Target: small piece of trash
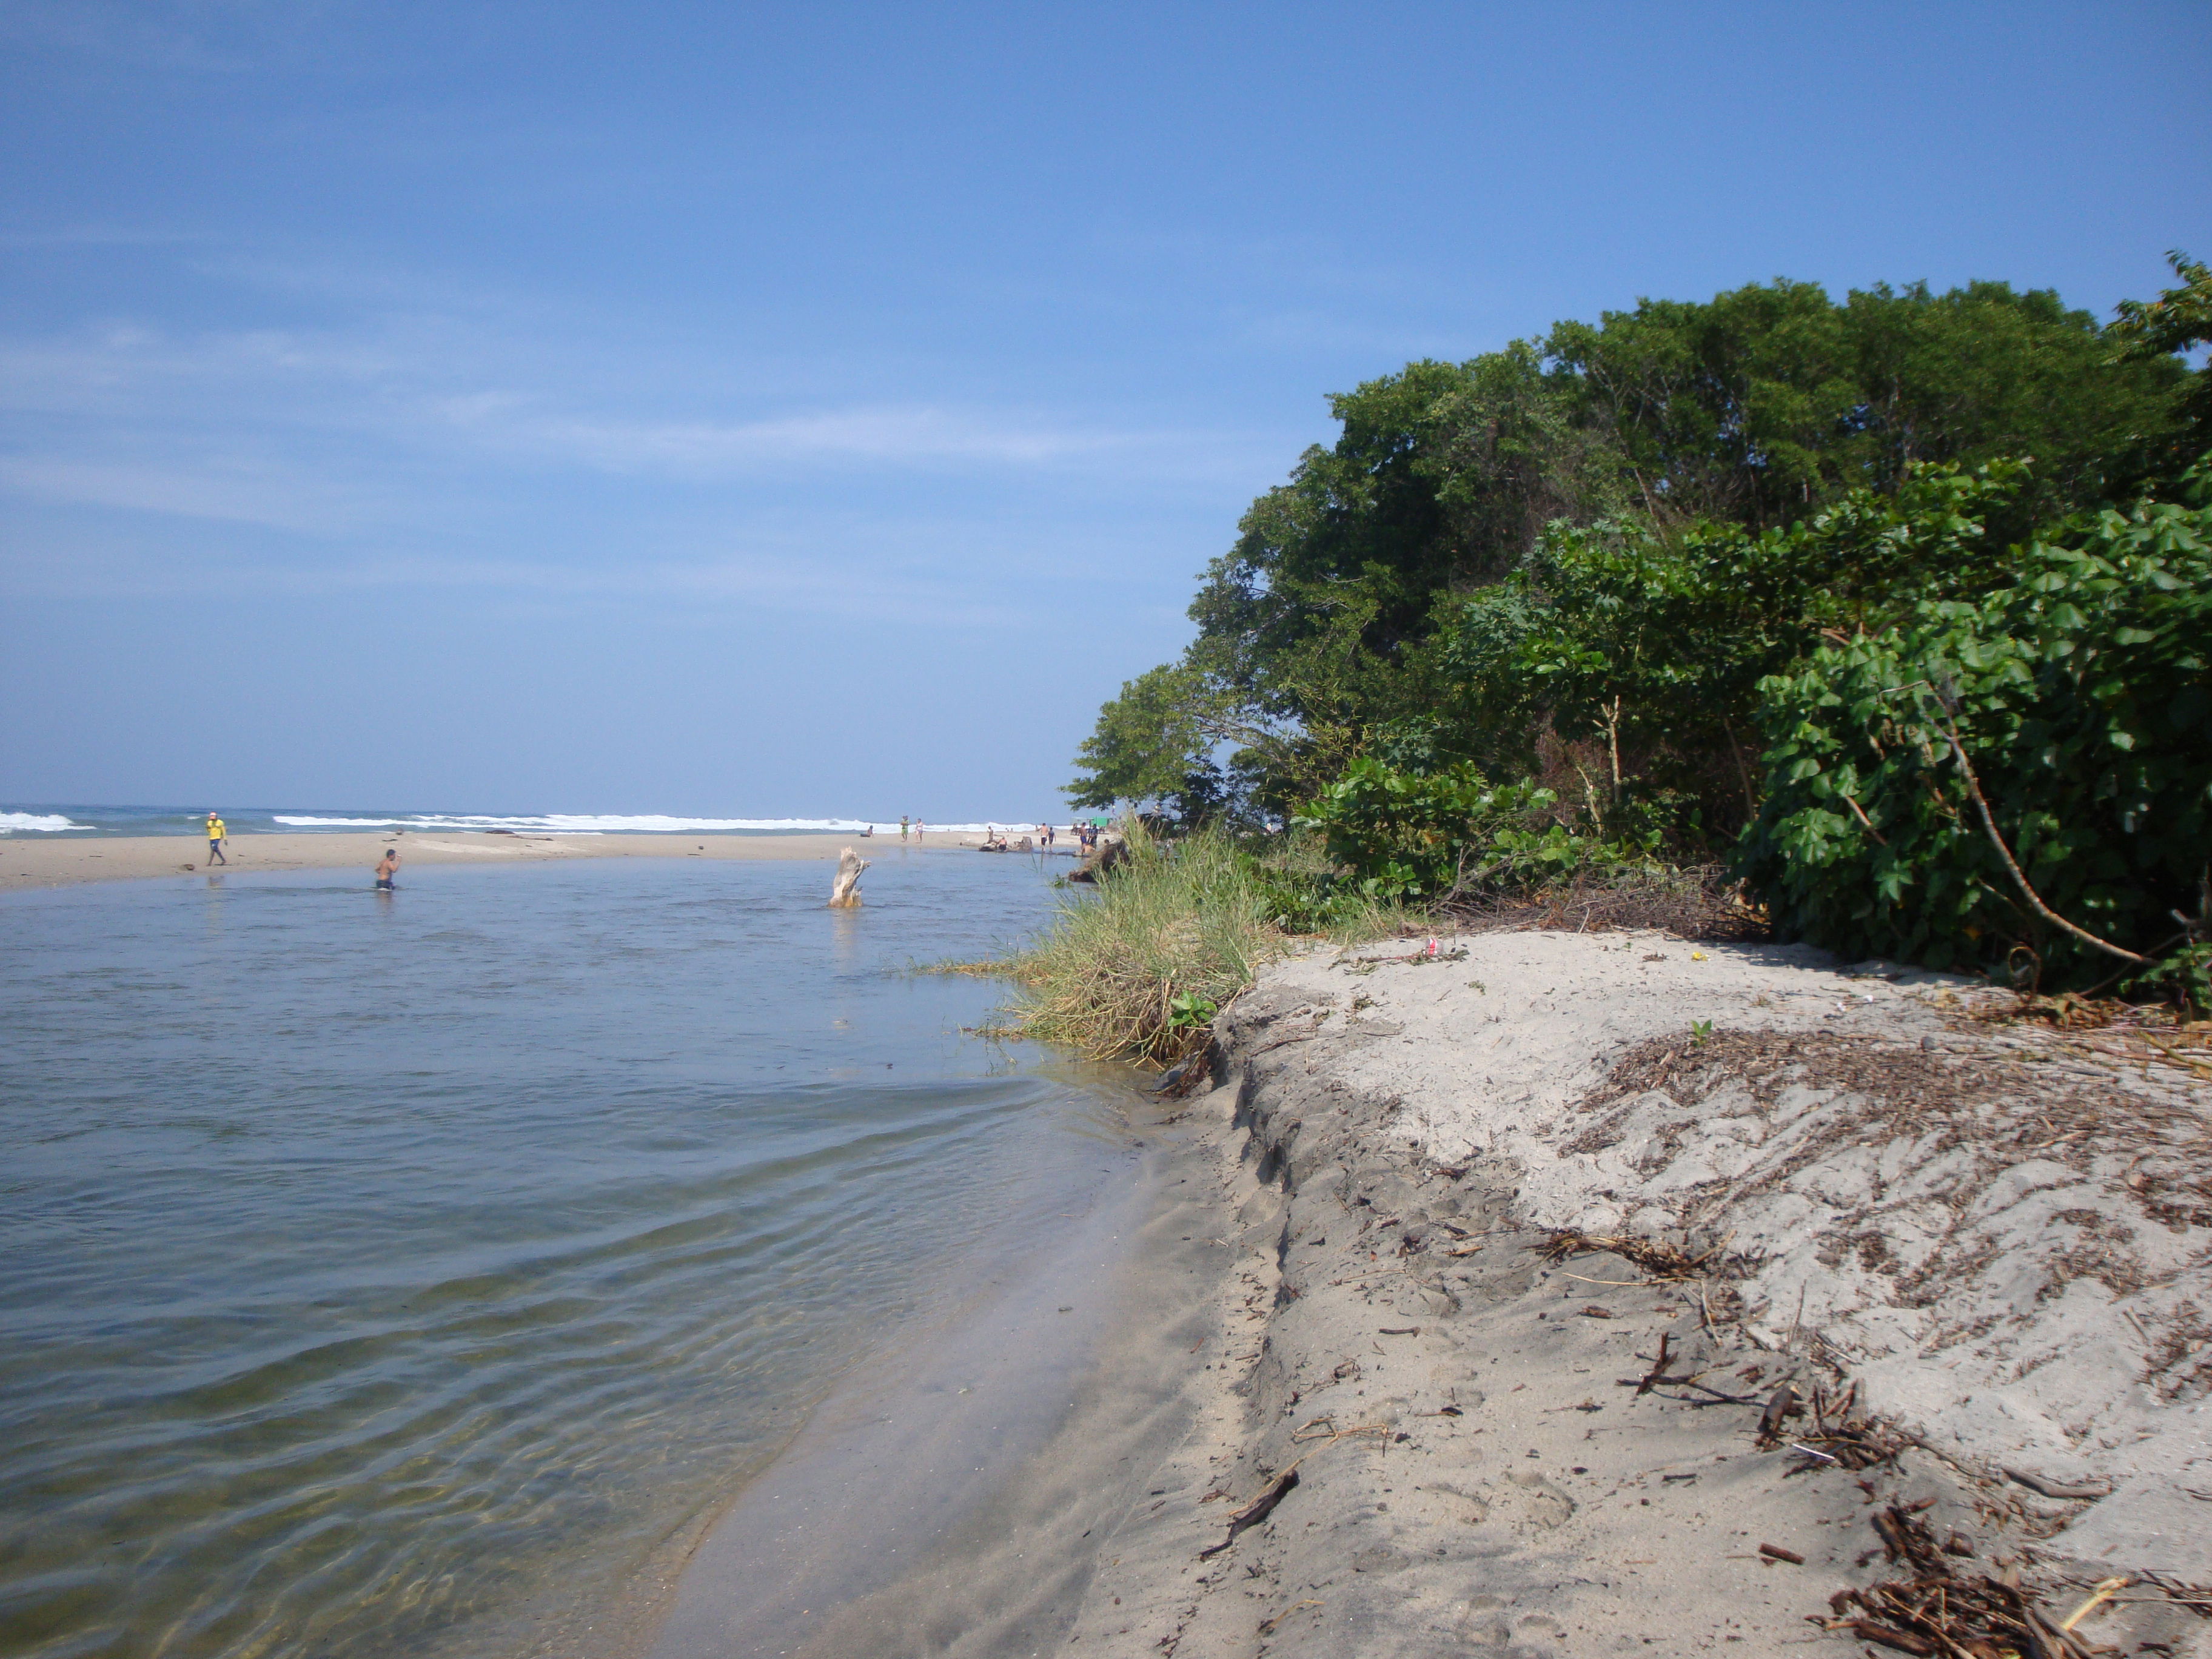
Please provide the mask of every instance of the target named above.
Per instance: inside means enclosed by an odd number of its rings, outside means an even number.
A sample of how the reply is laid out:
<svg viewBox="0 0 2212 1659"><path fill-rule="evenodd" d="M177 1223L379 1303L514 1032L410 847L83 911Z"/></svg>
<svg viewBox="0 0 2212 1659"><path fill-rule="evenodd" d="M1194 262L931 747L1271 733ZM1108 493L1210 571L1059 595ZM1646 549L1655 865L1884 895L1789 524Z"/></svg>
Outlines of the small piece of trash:
<svg viewBox="0 0 2212 1659"><path fill-rule="evenodd" d="M1063 1313L1068 1312L1073 1310L1072 1304L1069 1305L1063 1305L1058 1308L1057 1311Z"/></svg>

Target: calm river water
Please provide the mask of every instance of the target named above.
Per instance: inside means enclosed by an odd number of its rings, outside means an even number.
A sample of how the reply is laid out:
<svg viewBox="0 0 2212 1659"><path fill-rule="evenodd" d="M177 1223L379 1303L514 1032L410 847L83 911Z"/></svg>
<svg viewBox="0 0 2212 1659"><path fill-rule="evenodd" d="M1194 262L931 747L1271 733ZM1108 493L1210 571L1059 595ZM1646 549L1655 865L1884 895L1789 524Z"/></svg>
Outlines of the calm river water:
<svg viewBox="0 0 2212 1659"><path fill-rule="evenodd" d="M1130 1170L1113 1080L963 1036L1001 994L993 982L904 972L911 963L977 955L1040 921L1053 896L1034 860L896 852L869 872L864 910L828 912L823 866L651 860L410 871L396 896L325 872L88 886L0 901L0 1655L511 1655L583 1626L780 1449L841 1375L913 1322L945 1316L994 1251L1035 1245Z"/></svg>

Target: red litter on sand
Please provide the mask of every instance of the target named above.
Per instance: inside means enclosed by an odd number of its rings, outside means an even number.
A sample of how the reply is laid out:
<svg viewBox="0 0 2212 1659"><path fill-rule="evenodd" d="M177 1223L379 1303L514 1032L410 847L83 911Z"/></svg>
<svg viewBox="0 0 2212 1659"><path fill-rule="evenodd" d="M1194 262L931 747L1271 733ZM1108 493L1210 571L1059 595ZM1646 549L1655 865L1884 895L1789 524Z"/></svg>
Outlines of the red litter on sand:
<svg viewBox="0 0 2212 1659"><path fill-rule="evenodd" d="M1434 937L1431 937L1427 939L1425 954L1431 957L1435 957L1438 952L1438 940Z"/></svg>

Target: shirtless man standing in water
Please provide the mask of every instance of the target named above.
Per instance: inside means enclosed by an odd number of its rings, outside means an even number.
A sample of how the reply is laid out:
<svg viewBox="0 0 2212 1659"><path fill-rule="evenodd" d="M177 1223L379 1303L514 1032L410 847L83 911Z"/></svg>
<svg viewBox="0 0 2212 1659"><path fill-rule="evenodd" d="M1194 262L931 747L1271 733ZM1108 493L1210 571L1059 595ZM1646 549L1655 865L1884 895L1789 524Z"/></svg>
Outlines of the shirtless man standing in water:
<svg viewBox="0 0 2212 1659"><path fill-rule="evenodd" d="M388 847L375 868L375 889L380 891L390 891L395 889L394 878L400 861L396 848Z"/></svg>

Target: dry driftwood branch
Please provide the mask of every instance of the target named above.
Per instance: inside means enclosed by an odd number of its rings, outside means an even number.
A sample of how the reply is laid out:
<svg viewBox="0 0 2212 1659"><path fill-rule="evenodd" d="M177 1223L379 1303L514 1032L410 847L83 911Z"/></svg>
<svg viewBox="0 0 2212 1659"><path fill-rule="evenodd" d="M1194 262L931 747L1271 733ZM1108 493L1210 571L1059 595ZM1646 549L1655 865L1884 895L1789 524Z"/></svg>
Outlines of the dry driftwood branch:
<svg viewBox="0 0 2212 1659"><path fill-rule="evenodd" d="M1293 1465L1283 1472L1262 1493L1243 1510L1232 1516L1227 1534L1221 1542L1200 1552L1199 1559L1204 1559L1230 1549L1243 1532L1264 1522L1285 1496L1299 1483L1297 1466Z"/></svg>
<svg viewBox="0 0 2212 1659"><path fill-rule="evenodd" d="M2065 1485L2034 1474L2007 1466L2002 1472L2014 1482L2045 1498L2063 1500L2100 1498L2110 1495L2112 1489L2109 1485Z"/></svg>

